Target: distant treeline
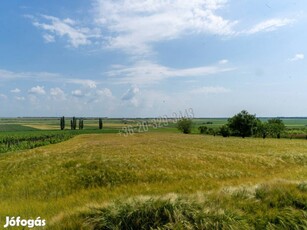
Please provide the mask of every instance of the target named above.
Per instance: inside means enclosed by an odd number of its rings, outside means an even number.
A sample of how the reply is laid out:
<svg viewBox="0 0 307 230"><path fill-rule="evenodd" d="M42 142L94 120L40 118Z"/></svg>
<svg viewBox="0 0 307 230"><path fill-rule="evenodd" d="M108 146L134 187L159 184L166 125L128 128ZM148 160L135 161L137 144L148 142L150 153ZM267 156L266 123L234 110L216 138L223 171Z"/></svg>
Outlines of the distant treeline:
<svg viewBox="0 0 307 230"><path fill-rule="evenodd" d="M281 118L270 118L264 121L262 121L254 115L248 113L248 112L244 110L239 113L228 119L226 124L225 124L218 129L209 128L206 126L199 126L198 129L201 134L205 134L220 135L224 137L235 136L239 136L243 138L252 136L256 137L260 137L264 138L269 137L282 138L280 137L299 138L303 138L307 139L307 130L302 130L298 133L293 132L293 130L287 130L285 124Z"/></svg>

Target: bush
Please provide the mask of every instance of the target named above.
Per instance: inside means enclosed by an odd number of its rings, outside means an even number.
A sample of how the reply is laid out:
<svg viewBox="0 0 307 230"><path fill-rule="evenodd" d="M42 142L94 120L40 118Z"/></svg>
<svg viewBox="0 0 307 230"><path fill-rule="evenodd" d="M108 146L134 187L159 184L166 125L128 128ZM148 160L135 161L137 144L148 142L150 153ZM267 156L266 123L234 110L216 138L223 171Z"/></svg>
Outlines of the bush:
<svg viewBox="0 0 307 230"><path fill-rule="evenodd" d="M255 115L252 115L247 112L247 111L244 110L242 111L231 118L228 119L228 124L227 124L231 131L233 135L237 136L241 136L242 138L251 136L256 132L258 124L259 124L259 119L257 119Z"/></svg>
<svg viewBox="0 0 307 230"><path fill-rule="evenodd" d="M214 128L209 128L207 133L210 135L216 136L215 135L217 134L217 130L213 129Z"/></svg>
<svg viewBox="0 0 307 230"><path fill-rule="evenodd" d="M192 127L192 120L187 118L183 118L177 122L177 126L178 130L180 130L182 133L187 134L191 133Z"/></svg>
<svg viewBox="0 0 307 230"><path fill-rule="evenodd" d="M198 129L200 132L200 134L207 134L208 128L205 126L199 126Z"/></svg>
<svg viewBox="0 0 307 230"><path fill-rule="evenodd" d="M267 125L268 131L272 137L275 137L280 138L280 135L284 132L285 128L285 126L282 120L278 118L273 118L268 120Z"/></svg>
<svg viewBox="0 0 307 230"><path fill-rule="evenodd" d="M226 125L222 125L224 126L220 127L219 133L224 137L229 137L230 135L230 130L228 126Z"/></svg>

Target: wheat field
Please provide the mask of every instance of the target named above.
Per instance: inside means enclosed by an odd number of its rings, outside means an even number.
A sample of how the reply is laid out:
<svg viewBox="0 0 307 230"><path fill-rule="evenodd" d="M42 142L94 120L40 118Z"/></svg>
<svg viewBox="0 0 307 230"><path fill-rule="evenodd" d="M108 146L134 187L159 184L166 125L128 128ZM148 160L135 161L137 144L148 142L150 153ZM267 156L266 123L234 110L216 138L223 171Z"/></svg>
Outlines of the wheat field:
<svg viewBox="0 0 307 230"><path fill-rule="evenodd" d="M4 223L4 217L9 215L14 216L19 215L25 218L35 218L39 216L47 220L47 225L52 229L61 228L61 224L65 223L63 229L75 229L74 221L80 223L76 213L86 213L93 207L100 207L116 201L123 201L136 197L164 197L174 193L178 196L193 196L197 194L208 195L241 190L254 192L256 188L264 184L277 184L302 185L307 177L307 141L301 140L243 138L227 138L198 135L191 135L164 133L144 133L125 137L115 134L89 134L76 136L68 141L24 151L7 153L0 156L0 222Z"/></svg>

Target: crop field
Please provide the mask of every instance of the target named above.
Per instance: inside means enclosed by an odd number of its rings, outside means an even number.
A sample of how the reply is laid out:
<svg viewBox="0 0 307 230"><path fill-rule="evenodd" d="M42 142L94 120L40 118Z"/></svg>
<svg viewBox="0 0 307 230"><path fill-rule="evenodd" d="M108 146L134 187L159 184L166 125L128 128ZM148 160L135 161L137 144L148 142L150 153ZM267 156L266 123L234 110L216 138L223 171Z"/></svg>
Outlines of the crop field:
<svg viewBox="0 0 307 230"><path fill-rule="evenodd" d="M293 228L304 229L307 225L307 141L305 140L307 119L299 118L288 118L284 119L288 135L303 135L301 140L290 139L234 138L224 138L220 136L199 135L198 126L217 129L228 121L223 118L193 118L192 136L179 133L173 120L158 118L132 119L103 119L103 130L98 128L98 119L92 118L84 119L84 130L70 130L70 118L67 117L65 130L60 131L59 118L16 118L14 119L0 119L0 223L5 222L5 216L20 216L29 219L39 216L47 221L47 229L125 229L129 228L140 229L285 229Z"/></svg>
<svg viewBox="0 0 307 230"><path fill-rule="evenodd" d="M65 141L32 149L9 152L0 154L0 223L5 222L4 217L18 215L28 219L39 216L47 221L47 229L127 229L129 225L144 229L154 228L171 229L287 229L294 226L298 229L306 227L307 187L305 183L307 176L307 140L245 138L224 138L219 136L199 135L185 135L170 130L158 132L161 129L125 136L114 133L95 133L85 130Z"/></svg>
<svg viewBox="0 0 307 230"><path fill-rule="evenodd" d="M29 127L25 125L13 124L0 124L0 132L15 131L30 131L39 130L32 127Z"/></svg>
<svg viewBox="0 0 307 230"><path fill-rule="evenodd" d="M288 128L307 128L307 119L305 118L285 118L287 119L283 119L283 120Z"/></svg>

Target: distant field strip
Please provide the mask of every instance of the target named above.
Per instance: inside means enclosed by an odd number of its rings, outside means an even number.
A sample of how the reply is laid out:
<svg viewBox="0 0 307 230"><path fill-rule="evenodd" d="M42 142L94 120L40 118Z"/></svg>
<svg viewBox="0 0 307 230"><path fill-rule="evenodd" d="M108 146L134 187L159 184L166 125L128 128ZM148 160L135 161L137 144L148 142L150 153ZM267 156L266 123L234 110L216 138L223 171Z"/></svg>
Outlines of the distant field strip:
<svg viewBox="0 0 307 230"><path fill-rule="evenodd" d="M14 124L0 124L0 132L13 131L30 131L39 130L33 127L30 127L26 125Z"/></svg>
<svg viewBox="0 0 307 230"><path fill-rule="evenodd" d="M26 124L23 126L39 130L57 130L61 129L59 127L59 124L58 126L54 125L42 124Z"/></svg>

